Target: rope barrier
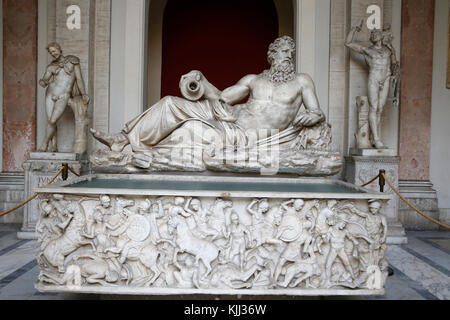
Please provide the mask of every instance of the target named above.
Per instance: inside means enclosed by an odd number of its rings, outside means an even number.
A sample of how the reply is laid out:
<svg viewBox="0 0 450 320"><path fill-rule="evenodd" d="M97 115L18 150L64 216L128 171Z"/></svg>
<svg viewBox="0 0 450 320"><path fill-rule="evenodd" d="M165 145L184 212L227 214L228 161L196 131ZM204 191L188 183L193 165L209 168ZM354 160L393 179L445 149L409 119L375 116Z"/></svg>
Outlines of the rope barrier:
<svg viewBox="0 0 450 320"><path fill-rule="evenodd" d="M376 176L368 182L361 186L362 187L364 187L372 183L378 179L380 175L378 175Z"/></svg>
<svg viewBox="0 0 450 320"><path fill-rule="evenodd" d="M4 216L20 208L28 203L37 197L39 195L35 192L30 198L24 201L16 206L1 213L0 212L0 217ZM56 174L47 184L48 185L52 184L57 178L58 176L66 170L69 170L74 174L79 177L80 175L77 173L70 167L65 164L63 164L63 165Z"/></svg>
<svg viewBox="0 0 450 320"><path fill-rule="evenodd" d="M75 176L80 177L81 175L77 173L74 169L69 166L68 168L70 172L72 172Z"/></svg>
<svg viewBox="0 0 450 320"><path fill-rule="evenodd" d="M400 193L392 184L386 177L384 173L381 173L381 174L385 180L394 192L410 207L425 218L434 223L439 225L444 228L450 230L450 226L447 225L429 216L422 211L420 210L416 207L408 200L402 195Z"/></svg>
<svg viewBox="0 0 450 320"><path fill-rule="evenodd" d="M450 230L450 226L447 225L431 217L420 210L416 207L399 192L387 178L384 170L380 170L380 173L368 182L360 187L364 187L372 183L378 179L380 179L380 186L386 182L390 187L408 206L428 220L442 227Z"/></svg>

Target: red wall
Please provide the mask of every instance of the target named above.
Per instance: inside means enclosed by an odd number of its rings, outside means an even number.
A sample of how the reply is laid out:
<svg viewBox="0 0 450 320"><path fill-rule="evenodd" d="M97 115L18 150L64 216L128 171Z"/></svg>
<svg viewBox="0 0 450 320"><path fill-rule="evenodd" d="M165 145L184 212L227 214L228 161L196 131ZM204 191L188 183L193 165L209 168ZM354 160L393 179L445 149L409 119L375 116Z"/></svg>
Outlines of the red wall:
<svg viewBox="0 0 450 320"><path fill-rule="evenodd" d="M3 64L4 72L2 81L3 87L3 172L23 172L22 163L29 158L29 153L35 149L36 131L36 105L37 51L37 0L3 0Z"/></svg>
<svg viewBox="0 0 450 320"><path fill-rule="evenodd" d="M178 88L180 77L192 70L200 70L208 80L221 90L234 84L245 75L259 73L268 68L267 55L268 46L278 37L278 16L273 0L169 0L165 10L163 26L162 79L162 96L170 95L181 96Z"/></svg>
<svg viewBox="0 0 450 320"><path fill-rule="evenodd" d="M433 56L434 28L435 0L409 0L402 3L402 53L401 57L402 71L402 80L400 114L399 153L401 158L399 172L399 179L404 180L418 180L425 181L429 180L431 127Z"/></svg>

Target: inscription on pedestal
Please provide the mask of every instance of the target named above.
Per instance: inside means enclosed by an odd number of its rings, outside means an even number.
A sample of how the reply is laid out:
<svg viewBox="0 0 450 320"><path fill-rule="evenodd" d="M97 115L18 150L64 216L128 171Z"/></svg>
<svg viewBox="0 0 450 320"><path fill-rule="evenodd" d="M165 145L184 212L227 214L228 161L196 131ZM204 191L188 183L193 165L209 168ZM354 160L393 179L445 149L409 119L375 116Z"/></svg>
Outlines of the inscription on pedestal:
<svg viewBox="0 0 450 320"><path fill-rule="evenodd" d="M81 172L82 163L79 159L79 155L67 153L31 153L30 160L25 161L23 165L25 173L25 200L33 196L36 188L42 187L46 186L57 173L62 166L63 163L68 163L70 167L74 169L75 172ZM19 239L36 239L37 237L35 230L37 222L39 219L39 206L37 200L32 200L24 206L24 216L22 228L18 235ZM61 175L55 179L54 184L58 183L62 181Z"/></svg>

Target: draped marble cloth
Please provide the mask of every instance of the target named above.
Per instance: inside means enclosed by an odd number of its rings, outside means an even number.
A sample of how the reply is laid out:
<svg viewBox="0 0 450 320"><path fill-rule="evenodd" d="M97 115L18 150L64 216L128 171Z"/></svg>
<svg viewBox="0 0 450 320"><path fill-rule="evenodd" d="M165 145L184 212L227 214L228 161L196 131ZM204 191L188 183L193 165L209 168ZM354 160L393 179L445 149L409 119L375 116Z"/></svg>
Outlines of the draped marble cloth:
<svg viewBox="0 0 450 320"><path fill-rule="evenodd" d="M192 122L200 122L203 128L211 128L215 130L219 136L223 139L222 143L226 146L234 146L245 147L248 143L248 137L244 129L235 124L236 119L233 115L231 107L216 100L204 100L193 102L182 98L169 96L162 99L141 115L126 124L122 132L128 137L131 147L134 152L144 152L149 150L156 146L161 146L170 145L170 135L178 129L182 127L192 132ZM298 135L301 128L290 127L279 134L257 142L259 147L285 143L294 140Z"/></svg>

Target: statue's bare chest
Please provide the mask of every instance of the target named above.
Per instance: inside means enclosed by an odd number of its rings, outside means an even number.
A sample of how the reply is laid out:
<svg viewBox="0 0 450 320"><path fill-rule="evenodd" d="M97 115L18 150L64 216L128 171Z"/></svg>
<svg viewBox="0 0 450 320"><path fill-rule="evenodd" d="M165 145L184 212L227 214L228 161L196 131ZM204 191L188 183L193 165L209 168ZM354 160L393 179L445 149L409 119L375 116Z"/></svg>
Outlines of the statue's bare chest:
<svg viewBox="0 0 450 320"><path fill-rule="evenodd" d="M54 77L57 78L73 78L75 77L74 72L74 66L73 64L69 62L64 62L66 63L55 63L50 66L50 70Z"/></svg>
<svg viewBox="0 0 450 320"><path fill-rule="evenodd" d="M253 99L257 100L266 101L270 101L275 103L288 104L292 104L296 100L300 93L300 89L298 85L295 80L288 82L279 84L275 84L271 82L263 77L261 77L252 82L251 87L252 95Z"/></svg>
<svg viewBox="0 0 450 320"><path fill-rule="evenodd" d="M370 58L368 59L375 61L386 60L386 61L390 59L391 53L389 49L385 48L376 48L372 47L371 49L370 47Z"/></svg>

